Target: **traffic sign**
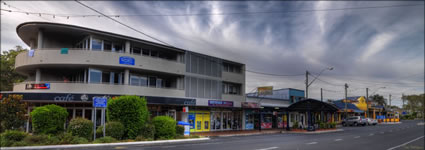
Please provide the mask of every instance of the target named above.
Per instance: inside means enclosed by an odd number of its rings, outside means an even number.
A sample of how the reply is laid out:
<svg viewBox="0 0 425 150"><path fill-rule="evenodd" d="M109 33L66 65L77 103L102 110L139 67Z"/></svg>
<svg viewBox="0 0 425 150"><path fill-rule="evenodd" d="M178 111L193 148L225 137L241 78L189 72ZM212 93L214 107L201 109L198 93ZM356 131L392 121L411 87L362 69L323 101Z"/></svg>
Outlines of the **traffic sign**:
<svg viewBox="0 0 425 150"><path fill-rule="evenodd" d="M93 97L93 107L98 107L105 108L107 105L107 98L105 97Z"/></svg>

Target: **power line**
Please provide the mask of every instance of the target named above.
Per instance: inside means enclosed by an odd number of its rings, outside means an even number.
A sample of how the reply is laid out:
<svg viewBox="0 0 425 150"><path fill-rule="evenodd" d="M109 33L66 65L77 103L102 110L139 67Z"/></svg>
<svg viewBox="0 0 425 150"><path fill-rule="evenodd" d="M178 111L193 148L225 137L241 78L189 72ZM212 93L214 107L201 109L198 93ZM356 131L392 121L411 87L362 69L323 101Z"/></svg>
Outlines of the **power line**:
<svg viewBox="0 0 425 150"><path fill-rule="evenodd" d="M303 76L306 74L280 74L266 73L254 71L248 70L244 70L247 72L251 72L252 73L265 75L274 76Z"/></svg>
<svg viewBox="0 0 425 150"><path fill-rule="evenodd" d="M148 37L160 42L171 47L175 47L163 41L156 38L145 33L134 28L119 21L104 14L91 7L88 7L90 6L84 4L77 0L74 1L84 6L85 7L90 9L114 21L115 22L116 22L130 29Z"/></svg>
<svg viewBox="0 0 425 150"><path fill-rule="evenodd" d="M337 86L342 86L344 85L339 85L332 83L331 83L327 81L321 80L323 79L318 78L318 76L316 76L311 73L309 74L318 80L330 85Z"/></svg>
<svg viewBox="0 0 425 150"><path fill-rule="evenodd" d="M220 16L233 15L243 15L264 14L277 14L292 13L296 13L324 11L336 11L351 10L372 9L381 8L402 7L407 7L422 6L425 4L412 4L408 5L395 5L379 6L357 7L336 8L324 9L309 9L303 10L281 11L271 11L249 12L241 12L219 13L204 13L182 14L132 14L124 15L126 14L106 15L105 14L99 15L85 15L65 14L61 14L45 13L39 12L17 11L4 9L0 9L3 11L21 13L29 14L44 15L49 15L53 16L70 18L71 17L116 17L114 18L123 17L163 17L168 16L166 17L179 16L212 16L216 15Z"/></svg>

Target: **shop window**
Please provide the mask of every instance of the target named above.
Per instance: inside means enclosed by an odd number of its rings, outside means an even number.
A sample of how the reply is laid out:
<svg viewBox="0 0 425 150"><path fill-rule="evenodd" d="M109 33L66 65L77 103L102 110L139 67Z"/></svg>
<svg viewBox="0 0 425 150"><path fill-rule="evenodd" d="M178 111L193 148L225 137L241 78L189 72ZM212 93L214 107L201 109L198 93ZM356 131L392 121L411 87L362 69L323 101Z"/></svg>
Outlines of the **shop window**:
<svg viewBox="0 0 425 150"><path fill-rule="evenodd" d="M102 49L102 40L96 39L93 38L91 42L92 44L91 50L97 51L101 51Z"/></svg>
<svg viewBox="0 0 425 150"><path fill-rule="evenodd" d="M106 51L110 52L112 49L112 42L108 41L103 41L103 50Z"/></svg>
<svg viewBox="0 0 425 150"><path fill-rule="evenodd" d="M150 53L152 57L158 57L158 52L156 51L151 51Z"/></svg>
<svg viewBox="0 0 425 150"><path fill-rule="evenodd" d="M94 69L89 69L89 83L101 83L102 79L102 71Z"/></svg>
<svg viewBox="0 0 425 150"><path fill-rule="evenodd" d="M201 130L201 121L196 121L197 123L196 122L197 130Z"/></svg>

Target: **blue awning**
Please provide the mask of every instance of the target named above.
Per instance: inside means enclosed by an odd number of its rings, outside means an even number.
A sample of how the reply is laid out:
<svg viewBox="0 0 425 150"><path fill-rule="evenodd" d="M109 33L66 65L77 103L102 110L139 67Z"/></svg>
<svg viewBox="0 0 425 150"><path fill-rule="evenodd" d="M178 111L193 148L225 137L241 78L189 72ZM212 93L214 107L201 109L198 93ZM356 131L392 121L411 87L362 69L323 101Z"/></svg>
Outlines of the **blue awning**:
<svg viewBox="0 0 425 150"><path fill-rule="evenodd" d="M178 120L177 125L191 125L188 123L183 121L179 121Z"/></svg>

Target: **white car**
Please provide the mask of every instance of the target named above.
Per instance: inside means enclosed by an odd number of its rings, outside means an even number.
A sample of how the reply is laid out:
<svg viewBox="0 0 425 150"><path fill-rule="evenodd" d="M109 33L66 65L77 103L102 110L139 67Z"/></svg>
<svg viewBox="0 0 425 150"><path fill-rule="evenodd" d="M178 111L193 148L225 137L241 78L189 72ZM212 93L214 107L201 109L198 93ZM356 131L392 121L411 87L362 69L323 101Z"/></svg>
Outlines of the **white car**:
<svg viewBox="0 0 425 150"><path fill-rule="evenodd" d="M367 125L377 125L378 123L376 119L366 118L367 122Z"/></svg>

